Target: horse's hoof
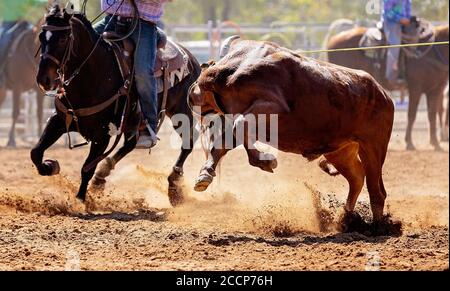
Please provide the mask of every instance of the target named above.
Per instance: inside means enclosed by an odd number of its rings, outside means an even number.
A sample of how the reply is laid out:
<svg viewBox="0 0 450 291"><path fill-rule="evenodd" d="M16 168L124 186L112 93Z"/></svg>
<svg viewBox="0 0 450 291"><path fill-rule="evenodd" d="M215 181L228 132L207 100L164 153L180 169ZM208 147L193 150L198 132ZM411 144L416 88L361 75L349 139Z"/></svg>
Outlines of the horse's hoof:
<svg viewBox="0 0 450 291"><path fill-rule="evenodd" d="M416 147L412 144L408 143L406 149L408 151L416 151Z"/></svg>
<svg viewBox="0 0 450 291"><path fill-rule="evenodd" d="M52 176L57 175L60 173L60 166L58 161L56 160L45 160L43 163L45 166L50 168L51 170L48 176Z"/></svg>
<svg viewBox="0 0 450 291"><path fill-rule="evenodd" d="M434 145L434 148L436 152L440 153L445 152L443 148L439 145Z"/></svg>
<svg viewBox="0 0 450 291"><path fill-rule="evenodd" d="M444 142L449 142L449 129L448 127L444 127L446 128L442 129L441 134L441 141Z"/></svg>
<svg viewBox="0 0 450 291"><path fill-rule="evenodd" d="M202 192L206 191L213 180L213 176L209 174L202 174L197 178L196 183L194 189L197 192Z"/></svg>
<svg viewBox="0 0 450 291"><path fill-rule="evenodd" d="M17 145L15 141L16 140L9 140L7 144L7 147L10 148L16 148L17 146Z"/></svg>
<svg viewBox="0 0 450 291"><path fill-rule="evenodd" d="M86 195L83 195L79 194L75 197L81 202L84 203L86 200Z"/></svg>
<svg viewBox="0 0 450 291"><path fill-rule="evenodd" d="M182 205L184 202L185 201L184 196L180 187L175 186L173 187L169 187L168 194L169 199L170 203L173 207L176 207Z"/></svg>

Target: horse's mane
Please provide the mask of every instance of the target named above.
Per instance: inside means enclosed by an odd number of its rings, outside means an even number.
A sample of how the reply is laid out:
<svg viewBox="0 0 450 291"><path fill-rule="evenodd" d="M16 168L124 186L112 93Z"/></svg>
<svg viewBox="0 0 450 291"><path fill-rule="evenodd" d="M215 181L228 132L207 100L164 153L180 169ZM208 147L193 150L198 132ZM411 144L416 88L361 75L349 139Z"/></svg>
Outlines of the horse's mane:
<svg viewBox="0 0 450 291"><path fill-rule="evenodd" d="M92 24L87 18L85 14L81 13L76 13L72 16L74 17L81 21L84 25L86 29L94 40L98 38L100 36L94 29Z"/></svg>
<svg viewBox="0 0 450 291"><path fill-rule="evenodd" d="M66 21L70 21L68 17L68 14L63 10L62 12L58 7L54 8L45 16L45 20L47 23L50 22L58 24L64 24L62 22ZM73 17L77 19L82 22L85 28L88 32L92 38L94 40L98 39L99 35L94 29L92 24L83 13L76 12L70 17Z"/></svg>

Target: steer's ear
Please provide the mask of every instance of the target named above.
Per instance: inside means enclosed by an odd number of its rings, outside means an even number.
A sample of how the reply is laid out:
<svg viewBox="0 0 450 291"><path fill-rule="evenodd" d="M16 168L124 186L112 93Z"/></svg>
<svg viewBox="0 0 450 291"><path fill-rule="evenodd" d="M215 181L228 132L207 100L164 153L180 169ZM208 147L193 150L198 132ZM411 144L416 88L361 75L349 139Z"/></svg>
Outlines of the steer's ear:
<svg viewBox="0 0 450 291"><path fill-rule="evenodd" d="M215 65L217 63L213 60L208 61L207 63L203 63L201 66L202 71L207 69L210 68L210 67Z"/></svg>

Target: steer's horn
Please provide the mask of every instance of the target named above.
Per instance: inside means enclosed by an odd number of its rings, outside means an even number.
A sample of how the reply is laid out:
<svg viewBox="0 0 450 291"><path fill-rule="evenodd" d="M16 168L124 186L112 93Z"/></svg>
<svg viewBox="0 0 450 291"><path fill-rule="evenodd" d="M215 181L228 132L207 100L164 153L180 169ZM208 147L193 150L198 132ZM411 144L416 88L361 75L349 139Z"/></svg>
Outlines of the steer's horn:
<svg viewBox="0 0 450 291"><path fill-rule="evenodd" d="M221 59L227 55L231 47L232 42L240 38L237 34L226 39L223 43L220 50L220 59Z"/></svg>

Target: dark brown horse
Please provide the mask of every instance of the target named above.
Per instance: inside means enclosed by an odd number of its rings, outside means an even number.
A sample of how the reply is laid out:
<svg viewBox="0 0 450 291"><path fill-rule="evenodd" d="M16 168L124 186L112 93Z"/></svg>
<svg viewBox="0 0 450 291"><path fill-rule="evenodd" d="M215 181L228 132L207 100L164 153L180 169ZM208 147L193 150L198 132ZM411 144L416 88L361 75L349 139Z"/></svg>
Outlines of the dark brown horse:
<svg viewBox="0 0 450 291"><path fill-rule="evenodd" d="M419 104L422 94L426 94L428 109L428 117L430 124L430 141L436 150L442 150L437 135L437 113L439 113L441 129L443 126L443 106L444 92L448 79L448 75L449 49L448 45L441 45L432 47L425 56L420 59L407 58L406 63L406 80L408 85L409 95L408 125L405 140L407 144L407 149L411 151L415 149L412 139L412 132ZM374 76L383 86L387 88L387 81L384 76L385 68L385 62L380 69L376 68L374 62L365 56L363 52L359 51L353 51L351 52L333 52L329 53L329 61L336 64L351 68L360 69L368 72ZM358 47L361 39L366 32L368 28L360 27L343 32L330 39L327 49L336 49ZM443 26L435 28L436 42L449 41L449 26Z"/></svg>
<svg viewBox="0 0 450 291"><path fill-rule="evenodd" d="M374 218L376 222L382 221L385 201L387 194L383 181L382 170L385 160L394 120L394 105L388 93L368 73L342 67L308 58L269 42L234 40L224 58L204 70L189 96L191 105L202 118L211 113L228 116L239 116L235 121L244 123L244 127L253 129L244 131L243 143L248 145L260 140L259 134L268 130L261 127L272 122L269 115L276 115L278 119L278 127L274 129L278 141L275 145L279 150L302 155L311 160L324 156L348 181L350 186L346 209L349 214L353 213L359 195L366 179ZM224 148L223 143L218 143L212 148L210 157L202 169L197 184L199 190L205 190L211 183L218 163L232 148ZM250 117L255 119L256 130L250 125Z"/></svg>
<svg viewBox="0 0 450 291"><path fill-rule="evenodd" d="M11 89L13 96L12 123L9 134L8 146L12 147L16 147L15 130L16 124L20 111L20 98L23 92L34 90L37 94L37 120L39 135L42 131L43 105L43 95L37 86L35 78L37 72L38 60L34 56L37 49L37 29L30 27L12 45L12 52L6 63L5 70L6 84L5 88L0 88L0 107L6 96L7 91Z"/></svg>
<svg viewBox="0 0 450 291"><path fill-rule="evenodd" d="M91 24L83 14L69 14L56 7L47 15L40 37L42 45L42 55L37 76L37 80L42 89L47 91L56 89L60 81L60 73L63 69L68 77L80 68L79 72L70 84L64 84L65 95L60 99L67 108L73 108L75 113L79 108L91 108L109 101L125 84L111 46L96 33ZM82 179L77 198L85 200L89 182L93 177L98 163L97 159L105 153L112 136L111 126L119 127L122 117L123 110L116 110L125 107L126 98L122 95L117 103L112 103L101 111L89 116L78 118L78 122L71 122L69 131L78 132L91 142L90 152L81 173ZM178 182L182 177L184 163L192 151L193 144L198 135L194 127L192 113L189 108L186 99L187 93L192 83L196 81L200 73L200 66L193 55L183 49L189 58L187 66L190 74L169 90L166 109L168 117L178 114L184 114L190 122L190 133L183 137L183 147L172 173L169 178L169 197L172 204L178 204L182 198ZM47 176L59 174L59 165L57 161L51 160L43 161L44 152L51 146L67 131L66 122L67 114L57 107L57 113L50 118L39 142L31 152L31 158L40 175ZM135 148L137 140L136 134L139 123L139 117L136 88L132 86L130 101L131 109L126 127L124 145L112 157L107 159L102 169L98 172L94 181L97 184L102 184L116 164ZM175 129L187 124L174 124ZM162 102L162 93L159 97L160 106ZM87 166L93 163L93 167Z"/></svg>

